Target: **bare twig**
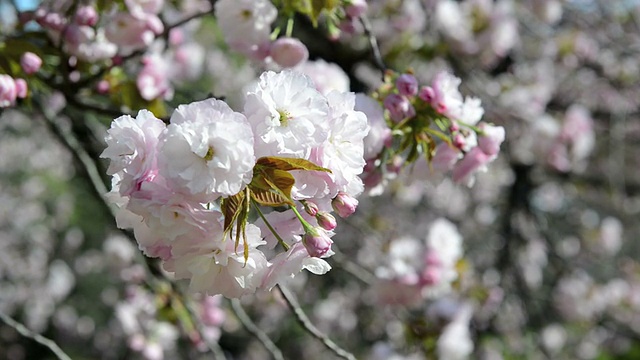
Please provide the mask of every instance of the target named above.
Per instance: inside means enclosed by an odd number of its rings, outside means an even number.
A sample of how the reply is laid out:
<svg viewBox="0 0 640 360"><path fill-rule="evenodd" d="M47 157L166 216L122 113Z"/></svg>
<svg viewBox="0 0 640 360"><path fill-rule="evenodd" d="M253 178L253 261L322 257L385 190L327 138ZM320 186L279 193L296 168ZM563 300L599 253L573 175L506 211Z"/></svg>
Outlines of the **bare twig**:
<svg viewBox="0 0 640 360"><path fill-rule="evenodd" d="M378 69L382 71L384 78L384 73L387 69L386 65L385 65L378 45L377 40L371 29L371 24L368 18L364 15L359 18L362 24L366 35L367 36L371 46L374 59L374 63Z"/></svg>
<svg viewBox="0 0 640 360"><path fill-rule="evenodd" d="M231 299L232 308L235 314L246 329L260 341L267 350L271 353L272 357L276 360L285 360L279 348L273 342L264 331L263 331L253 322L249 316L244 310L241 303L238 299Z"/></svg>
<svg viewBox="0 0 640 360"><path fill-rule="evenodd" d="M0 311L0 319L6 324L14 329L23 336L31 339L46 347L54 353L58 359L63 360L72 360L54 341L32 331L22 324L16 321L4 313L5 312Z"/></svg>
<svg viewBox="0 0 640 360"><path fill-rule="evenodd" d="M295 315L299 323L314 337L320 340L324 345L338 356L345 359L351 360L355 360L356 358L353 354L343 349L330 339L318 329L315 326L301 308L294 296L289 290L279 285L276 285L285 299L289 307Z"/></svg>

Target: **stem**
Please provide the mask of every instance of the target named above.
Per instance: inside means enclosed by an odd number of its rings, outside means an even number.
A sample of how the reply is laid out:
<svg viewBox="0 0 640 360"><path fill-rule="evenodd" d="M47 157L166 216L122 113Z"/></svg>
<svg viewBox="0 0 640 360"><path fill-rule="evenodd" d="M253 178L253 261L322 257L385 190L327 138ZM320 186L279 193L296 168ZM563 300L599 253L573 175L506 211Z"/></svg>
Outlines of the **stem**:
<svg viewBox="0 0 640 360"><path fill-rule="evenodd" d="M371 27L371 23L367 17L364 15L360 17L360 22L362 23L365 33L369 40L373 55L374 59L374 63L378 69L382 71L382 77L384 81L385 73L387 69L386 65L384 63L376 38L373 34Z"/></svg>
<svg viewBox="0 0 640 360"><path fill-rule="evenodd" d="M294 21L293 17L290 17L287 22L287 25L285 35L287 37L291 37L293 29Z"/></svg>
<svg viewBox="0 0 640 360"><path fill-rule="evenodd" d="M281 292L289 307L295 315L298 322L314 337L318 339L329 349L334 353L341 358L351 360L356 360L355 356L349 352L343 349L330 339L318 329L313 324L298 304L294 296L289 290L278 284L276 286Z"/></svg>
<svg viewBox="0 0 640 360"><path fill-rule="evenodd" d="M291 206L290 208L294 213L298 219L301 223L305 231L305 232L309 232L313 233L315 230L313 226L306 221L298 211L295 206Z"/></svg>
<svg viewBox="0 0 640 360"><path fill-rule="evenodd" d="M46 347L54 353L58 359L63 360L72 360L54 341L32 331L22 324L16 321L4 313L5 312L0 311L0 319L9 326L14 329L23 336L29 338Z"/></svg>
<svg viewBox="0 0 640 360"><path fill-rule="evenodd" d="M279 235L266 218L255 201L251 200L256 210L261 218L272 233L276 238L281 246L286 250L287 252L290 247Z"/></svg>
<svg viewBox="0 0 640 360"><path fill-rule="evenodd" d="M260 341L263 345L272 355L275 360L284 360L283 354L277 346L273 342L264 331L263 331L253 322L249 316L245 311L242 306L242 305L238 299L231 299L232 308L235 314L246 329Z"/></svg>

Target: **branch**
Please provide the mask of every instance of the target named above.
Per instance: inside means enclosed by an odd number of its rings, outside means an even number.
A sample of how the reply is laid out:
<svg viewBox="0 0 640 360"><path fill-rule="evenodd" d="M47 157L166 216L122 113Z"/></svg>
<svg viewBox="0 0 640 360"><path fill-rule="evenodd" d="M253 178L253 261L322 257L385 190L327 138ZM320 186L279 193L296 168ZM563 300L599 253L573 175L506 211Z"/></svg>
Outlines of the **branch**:
<svg viewBox="0 0 640 360"><path fill-rule="evenodd" d="M244 310L239 300L237 299L231 299L232 308L235 314L247 330L248 331L257 338L270 353L275 360L285 360L279 348L273 342L264 331L263 331L253 322L249 316Z"/></svg>
<svg viewBox="0 0 640 360"><path fill-rule="evenodd" d="M14 329L24 337L29 338L46 347L55 354L58 359L63 360L72 360L54 341L32 331L22 324L14 320L3 312L0 310L0 319L6 324Z"/></svg>
<svg viewBox="0 0 640 360"><path fill-rule="evenodd" d="M307 331L314 337L321 341L324 345L338 356L344 359L353 360L357 360L354 355L343 349L330 339L318 329L313 324L301 308L294 296L289 290L278 284L277 287L285 299L289 307L295 315L297 320L303 327Z"/></svg>
<svg viewBox="0 0 640 360"><path fill-rule="evenodd" d="M382 71L384 78L384 74L387 69L386 65L385 65L378 45L377 40L371 29L371 24L368 18L364 15L360 17L360 22L362 23L365 33L369 40L373 55L374 59L374 63L378 69Z"/></svg>

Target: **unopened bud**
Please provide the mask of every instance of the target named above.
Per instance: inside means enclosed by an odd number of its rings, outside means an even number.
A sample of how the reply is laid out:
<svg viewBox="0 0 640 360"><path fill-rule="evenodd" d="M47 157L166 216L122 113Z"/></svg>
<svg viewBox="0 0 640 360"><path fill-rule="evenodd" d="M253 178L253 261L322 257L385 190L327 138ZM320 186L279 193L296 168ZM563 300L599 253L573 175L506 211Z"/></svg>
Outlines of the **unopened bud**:
<svg viewBox="0 0 640 360"><path fill-rule="evenodd" d="M27 95L28 91L28 87L26 81L23 79L19 78L15 80L16 96L19 98L25 98Z"/></svg>
<svg viewBox="0 0 640 360"><path fill-rule="evenodd" d="M305 212L311 216L313 216L315 217L318 213L319 210L317 205L313 202L307 200L303 203Z"/></svg>
<svg viewBox="0 0 640 360"><path fill-rule="evenodd" d="M340 217L345 218L353 214L356 210L359 203L357 199L343 192L339 192L336 197L332 201L332 206L334 210Z"/></svg>
<svg viewBox="0 0 640 360"><path fill-rule="evenodd" d="M98 14L94 7L90 6L80 6L76 12L75 17L75 21L78 25L95 26L98 21Z"/></svg>
<svg viewBox="0 0 640 360"><path fill-rule="evenodd" d="M393 121L398 122L408 117L413 117L415 114L415 110L407 98L401 95L395 94L390 94L385 98L384 103L384 107L388 110Z"/></svg>
<svg viewBox="0 0 640 360"><path fill-rule="evenodd" d="M331 253L331 249L332 241L324 230L320 228L311 228L303 237L302 241L308 253L312 257L322 257Z"/></svg>
<svg viewBox="0 0 640 360"><path fill-rule="evenodd" d="M398 92L402 95L412 97L410 96L415 96L418 92L418 82L416 78L412 75L408 74L403 74L398 77L396 81L396 85Z"/></svg>
<svg viewBox="0 0 640 360"><path fill-rule="evenodd" d="M270 49L270 55L277 64L285 68L295 67L297 65L307 60L309 55L307 48L301 41L295 38L283 37L274 41Z"/></svg>
<svg viewBox="0 0 640 360"><path fill-rule="evenodd" d="M22 56L20 62L22 68L25 73L29 75L36 73L40 68L42 64L42 60L39 56L34 53L30 52L25 52Z"/></svg>
<svg viewBox="0 0 640 360"><path fill-rule="evenodd" d="M336 228L337 224L336 220L334 216L326 212L319 212L316 216L317 221L319 226L328 231L334 230Z"/></svg>
<svg viewBox="0 0 640 360"><path fill-rule="evenodd" d="M431 103L435 97L435 93L434 89L429 86L424 86L420 89L419 94L419 98L428 103Z"/></svg>

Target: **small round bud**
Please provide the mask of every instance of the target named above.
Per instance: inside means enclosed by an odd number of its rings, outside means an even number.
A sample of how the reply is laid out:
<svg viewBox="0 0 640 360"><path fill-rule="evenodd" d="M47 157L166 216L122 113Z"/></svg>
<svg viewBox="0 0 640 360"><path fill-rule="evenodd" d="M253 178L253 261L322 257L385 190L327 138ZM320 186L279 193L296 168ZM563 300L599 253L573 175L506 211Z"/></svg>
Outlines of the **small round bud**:
<svg viewBox="0 0 640 360"><path fill-rule="evenodd" d="M300 40L294 38L282 37L273 42L270 49L270 55L277 64L285 68L295 67L297 65L307 60L309 55L307 48Z"/></svg>
<svg viewBox="0 0 640 360"><path fill-rule="evenodd" d="M337 226L337 224L336 220L334 216L326 212L319 212L316 216L317 221L319 226L328 231L334 230Z"/></svg>
<svg viewBox="0 0 640 360"><path fill-rule="evenodd" d="M76 12L74 20L78 25L95 26L98 21L98 14L95 8L91 6L80 6Z"/></svg>
<svg viewBox="0 0 640 360"><path fill-rule="evenodd" d="M22 56L20 62L22 68L25 73L29 75L36 73L40 68L42 64L42 60L39 56L34 53L30 52L25 52Z"/></svg>
<svg viewBox="0 0 640 360"><path fill-rule="evenodd" d="M353 214L356 210L359 203L357 199L343 192L339 192L336 197L332 201L332 206L334 210L340 217L345 218Z"/></svg>
<svg viewBox="0 0 640 360"><path fill-rule="evenodd" d="M306 212L308 214L315 217L318 213L319 210L317 205L313 202L306 200L308 201L304 201L304 209Z"/></svg>
<svg viewBox="0 0 640 360"><path fill-rule="evenodd" d="M106 80L102 80L98 82L96 86L96 91L101 94L106 94L108 93L110 89L110 85L108 81Z"/></svg>
<svg viewBox="0 0 640 360"><path fill-rule="evenodd" d="M418 82L416 78L412 75L408 74L401 74L396 80L396 85L398 92L402 95L412 97L410 96L415 96L418 92Z"/></svg>
<svg viewBox="0 0 640 360"><path fill-rule="evenodd" d="M388 110L393 121L398 122L408 117L413 117L415 114L415 110L407 98L401 95L395 94L390 94L385 98L384 103L384 107Z"/></svg>
<svg viewBox="0 0 640 360"><path fill-rule="evenodd" d="M15 80L16 96L19 98L26 98L28 91L28 86L25 80L20 78L16 79Z"/></svg>
<svg viewBox="0 0 640 360"><path fill-rule="evenodd" d="M435 93L434 89L429 86L424 86L420 89L419 94L419 98L428 103L431 103L435 97Z"/></svg>
<svg viewBox="0 0 640 360"><path fill-rule="evenodd" d="M329 254L331 250L332 241L323 229L319 228L313 228L304 234L302 241L308 253L312 257L322 257Z"/></svg>

